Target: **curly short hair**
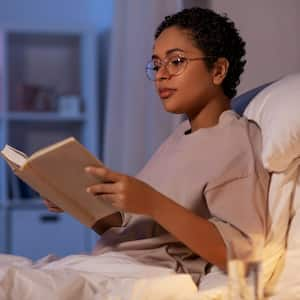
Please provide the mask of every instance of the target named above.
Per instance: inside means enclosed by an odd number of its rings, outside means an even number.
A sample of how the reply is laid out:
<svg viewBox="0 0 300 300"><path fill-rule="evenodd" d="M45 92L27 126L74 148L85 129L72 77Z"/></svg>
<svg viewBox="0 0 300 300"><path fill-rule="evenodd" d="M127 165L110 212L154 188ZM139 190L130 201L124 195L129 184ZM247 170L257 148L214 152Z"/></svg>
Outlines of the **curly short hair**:
<svg viewBox="0 0 300 300"><path fill-rule="evenodd" d="M240 82L240 76L244 70L244 68L246 61L244 57L246 53L245 48L245 43L240 36L238 31L235 27L234 23L226 15L221 15L211 10L198 7L194 7L189 9L185 9L175 14L166 17L158 27L155 33L155 39L157 39L162 32L169 27L174 26L188 31L191 35L192 40L197 48L204 52L205 55L210 57L204 60L208 69L211 69L214 63L218 58L223 57L229 61L229 68L226 76L222 84L222 87L225 95L231 99L236 95L236 88Z"/></svg>

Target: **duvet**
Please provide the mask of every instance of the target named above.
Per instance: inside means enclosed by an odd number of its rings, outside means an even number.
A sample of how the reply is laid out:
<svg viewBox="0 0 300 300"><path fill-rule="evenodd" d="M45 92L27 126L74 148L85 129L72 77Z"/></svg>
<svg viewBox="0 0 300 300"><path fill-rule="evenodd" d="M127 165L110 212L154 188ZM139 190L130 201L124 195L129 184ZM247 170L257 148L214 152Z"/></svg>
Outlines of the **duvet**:
<svg viewBox="0 0 300 300"><path fill-rule="evenodd" d="M166 268L150 266L141 263L123 254L115 252L110 252L99 256L87 255L75 255L69 256L59 259L50 255L36 262L33 262L26 258L9 255L0 255L0 300L36 300L40 299L47 300L76 300L111 300L174 299L191 299L198 295L197 288L189 275L184 275L175 274L174 271Z"/></svg>

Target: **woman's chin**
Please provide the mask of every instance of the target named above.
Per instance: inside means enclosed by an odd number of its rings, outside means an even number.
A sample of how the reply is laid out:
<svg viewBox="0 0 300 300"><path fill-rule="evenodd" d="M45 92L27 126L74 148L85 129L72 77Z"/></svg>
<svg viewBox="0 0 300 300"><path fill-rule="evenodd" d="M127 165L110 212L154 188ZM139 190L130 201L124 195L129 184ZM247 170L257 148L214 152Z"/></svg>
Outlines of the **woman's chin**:
<svg viewBox="0 0 300 300"><path fill-rule="evenodd" d="M165 111L170 113L177 114L182 114L185 112L177 106L172 103L169 103L163 102L163 106Z"/></svg>

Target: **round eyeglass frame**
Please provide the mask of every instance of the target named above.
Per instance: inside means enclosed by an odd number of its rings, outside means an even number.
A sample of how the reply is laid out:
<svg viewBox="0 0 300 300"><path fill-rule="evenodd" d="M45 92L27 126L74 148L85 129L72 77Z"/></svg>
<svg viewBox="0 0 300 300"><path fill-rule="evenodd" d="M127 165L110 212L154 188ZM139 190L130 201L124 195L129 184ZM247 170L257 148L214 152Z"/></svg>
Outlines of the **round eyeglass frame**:
<svg viewBox="0 0 300 300"><path fill-rule="evenodd" d="M171 76L177 76L183 73L187 66L190 61L204 60L206 59L216 57L214 56L206 56L191 58L187 57L183 55L176 55L172 56L168 57L170 58L165 58L164 60L160 60L161 66L162 67L166 68L166 70L170 77ZM170 64L171 60L172 57L177 57L185 60L186 62L183 68L177 72L175 73L170 73L168 69L168 64ZM148 66L152 63L153 63L153 59L146 64L145 70L147 78L152 81L155 81L160 80L156 78L157 72L156 73L152 70L154 69ZM154 74L155 77L152 77L149 72L150 71L154 72L155 76Z"/></svg>

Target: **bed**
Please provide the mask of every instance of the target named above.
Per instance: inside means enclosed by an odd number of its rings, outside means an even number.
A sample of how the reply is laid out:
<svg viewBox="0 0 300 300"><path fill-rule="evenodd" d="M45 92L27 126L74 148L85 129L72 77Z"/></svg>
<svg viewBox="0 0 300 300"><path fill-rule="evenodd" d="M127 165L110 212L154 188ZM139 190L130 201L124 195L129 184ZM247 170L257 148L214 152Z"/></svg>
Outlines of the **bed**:
<svg viewBox="0 0 300 300"><path fill-rule="evenodd" d="M258 123L262 130L263 142L262 160L264 164L272 173L269 197L269 227L267 239L262 253L263 261L263 282L270 299L276 300L293 299L300 299L300 277L296 275L300 265L300 179L299 171L300 161L300 74L291 74L271 83L266 84L248 92L235 99L232 103L233 109ZM123 254L111 252L100 256L86 255L73 255L58 260L50 255L34 263L26 258L7 255L0 255L0 300L9 299L13 300L54 299L66 300L71 299L81 300L98 299L112 300L123 299L189 300L204 299L226 299L227 289L227 276L215 267L202 281L199 287L195 285L190 276L185 274L176 274L171 270L159 267L146 266Z"/></svg>

